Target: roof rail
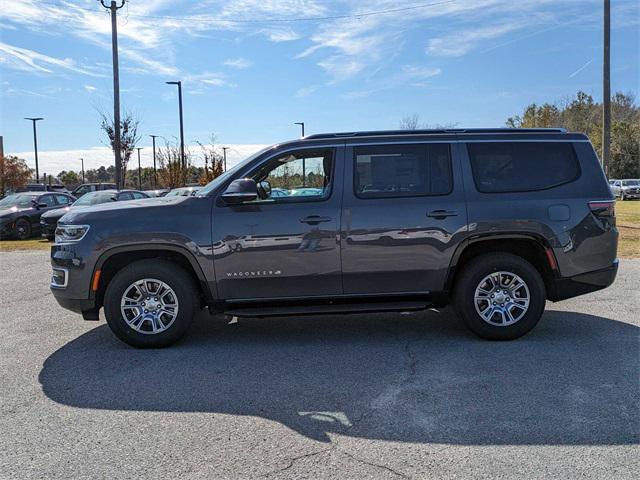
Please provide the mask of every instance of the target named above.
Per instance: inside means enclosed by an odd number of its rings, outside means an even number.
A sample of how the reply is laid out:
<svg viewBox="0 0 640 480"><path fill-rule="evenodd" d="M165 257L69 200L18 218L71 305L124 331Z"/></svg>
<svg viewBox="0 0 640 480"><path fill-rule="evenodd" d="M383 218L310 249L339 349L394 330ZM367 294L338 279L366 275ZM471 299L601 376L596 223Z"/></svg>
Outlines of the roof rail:
<svg viewBox="0 0 640 480"><path fill-rule="evenodd" d="M366 137L385 136L408 135L418 135L459 134L463 133L472 134L488 134L492 133L507 134L532 133L566 133L565 128L481 128L459 129L453 128L451 129L427 129L405 130L358 131L354 132L323 133L306 136L303 139L325 139L345 137Z"/></svg>

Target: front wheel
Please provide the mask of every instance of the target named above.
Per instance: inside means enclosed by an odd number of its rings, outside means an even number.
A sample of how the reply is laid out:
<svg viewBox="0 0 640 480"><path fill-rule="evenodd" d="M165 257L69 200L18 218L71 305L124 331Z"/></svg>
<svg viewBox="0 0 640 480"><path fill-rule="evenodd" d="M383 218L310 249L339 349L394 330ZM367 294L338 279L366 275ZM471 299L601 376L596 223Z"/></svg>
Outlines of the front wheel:
<svg viewBox="0 0 640 480"><path fill-rule="evenodd" d="M197 306L196 288L190 275L180 267L168 261L160 260L142 260L131 264L119 271L108 285L104 299L105 317L110 328L119 339L130 345L140 348L158 348L167 346L176 342L185 334L191 323Z"/></svg>
<svg viewBox="0 0 640 480"><path fill-rule="evenodd" d="M537 324L544 310L546 297L545 285L540 274L529 262L518 256L506 253L489 253L472 260L461 272L454 291L454 304L458 313L468 328L482 338L493 340L511 340L525 335Z"/></svg>
<svg viewBox="0 0 640 480"><path fill-rule="evenodd" d="M16 221L15 228L16 235L18 239L23 240L29 239L31 236L31 224L27 219L21 218Z"/></svg>

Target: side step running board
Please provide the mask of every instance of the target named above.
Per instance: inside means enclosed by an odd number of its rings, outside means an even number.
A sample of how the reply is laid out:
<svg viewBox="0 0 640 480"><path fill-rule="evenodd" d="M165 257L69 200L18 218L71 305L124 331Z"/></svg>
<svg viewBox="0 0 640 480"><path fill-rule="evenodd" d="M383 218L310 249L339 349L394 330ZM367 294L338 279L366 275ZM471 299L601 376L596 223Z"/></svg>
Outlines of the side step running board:
<svg viewBox="0 0 640 480"><path fill-rule="evenodd" d="M410 311L425 310L432 305L424 300L416 300L414 301L400 301L336 304L296 305L281 305L247 306L225 309L223 313L227 315L241 317L263 317L320 314L347 313L361 313L391 311Z"/></svg>

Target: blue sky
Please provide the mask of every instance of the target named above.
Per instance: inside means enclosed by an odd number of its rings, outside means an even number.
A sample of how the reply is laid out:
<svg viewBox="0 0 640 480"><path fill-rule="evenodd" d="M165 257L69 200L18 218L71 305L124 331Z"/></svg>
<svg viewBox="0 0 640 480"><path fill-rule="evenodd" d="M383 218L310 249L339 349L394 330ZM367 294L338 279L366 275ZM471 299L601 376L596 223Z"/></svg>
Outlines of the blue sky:
<svg viewBox="0 0 640 480"><path fill-rule="evenodd" d="M521 0L393 1L243 0L239 1L129 0L119 15L122 107L140 118L142 134L178 135L176 88L163 84L167 80L183 80L186 142L192 144L215 133L219 142L233 146L232 156L239 157L262 145L297 137L300 129L293 122L306 121L307 133L397 128L402 117L416 113L425 124L456 124L460 127L503 126L506 118L521 111L530 102L557 101L582 89L601 99L602 1ZM110 161L98 127L98 110L111 111L110 19L96 0L4 0L0 18L0 69L1 109L0 134L4 136L5 151L31 158L32 131L24 116L45 116L39 127L42 171L60 169L82 155L93 165ZM612 0L612 90L639 93L640 9L637 1ZM150 146L150 138L144 137L140 146ZM150 153L148 148L143 153L146 162Z"/></svg>

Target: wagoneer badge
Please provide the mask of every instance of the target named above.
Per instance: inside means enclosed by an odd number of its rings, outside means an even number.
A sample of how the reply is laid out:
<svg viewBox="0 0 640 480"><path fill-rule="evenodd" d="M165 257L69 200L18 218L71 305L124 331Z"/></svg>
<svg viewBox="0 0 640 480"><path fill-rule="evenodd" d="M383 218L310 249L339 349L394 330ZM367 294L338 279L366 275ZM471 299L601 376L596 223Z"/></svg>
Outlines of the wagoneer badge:
<svg viewBox="0 0 640 480"><path fill-rule="evenodd" d="M253 277L272 276L281 275L281 270L263 270L261 271L227 272L227 277Z"/></svg>

